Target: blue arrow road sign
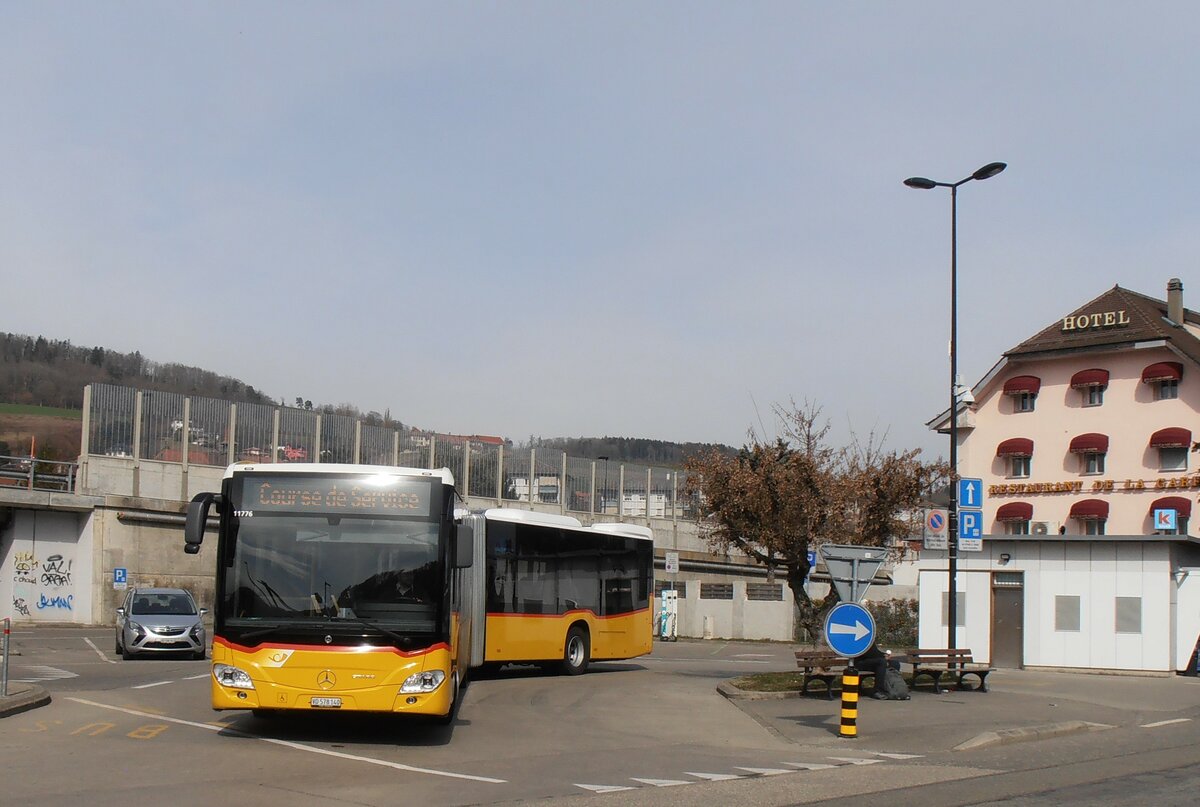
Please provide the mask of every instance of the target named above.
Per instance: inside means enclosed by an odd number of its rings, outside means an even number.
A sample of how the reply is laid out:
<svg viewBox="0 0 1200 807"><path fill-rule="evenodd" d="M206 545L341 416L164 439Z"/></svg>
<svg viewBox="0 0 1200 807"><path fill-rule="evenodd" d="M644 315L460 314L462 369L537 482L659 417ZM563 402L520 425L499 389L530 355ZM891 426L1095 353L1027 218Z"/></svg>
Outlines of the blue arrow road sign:
<svg viewBox="0 0 1200 807"><path fill-rule="evenodd" d="M866 652L873 642L876 628L873 618L865 608L855 603L843 602L834 607L827 615L824 626L825 641L833 651L848 658L855 658Z"/></svg>
<svg viewBox="0 0 1200 807"><path fill-rule="evenodd" d="M962 478L958 480L957 503L958 507L963 508L980 509L983 505L983 489L982 480L978 478Z"/></svg>

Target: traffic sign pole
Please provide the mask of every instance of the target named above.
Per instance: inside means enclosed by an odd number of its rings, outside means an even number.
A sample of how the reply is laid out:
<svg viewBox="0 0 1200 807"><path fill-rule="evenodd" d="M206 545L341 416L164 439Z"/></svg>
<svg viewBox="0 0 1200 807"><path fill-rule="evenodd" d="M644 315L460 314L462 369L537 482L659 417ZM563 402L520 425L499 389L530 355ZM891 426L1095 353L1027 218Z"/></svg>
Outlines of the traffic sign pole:
<svg viewBox="0 0 1200 807"><path fill-rule="evenodd" d="M839 738L857 738L857 721L860 679L859 671L851 665L845 668L842 677L842 693Z"/></svg>

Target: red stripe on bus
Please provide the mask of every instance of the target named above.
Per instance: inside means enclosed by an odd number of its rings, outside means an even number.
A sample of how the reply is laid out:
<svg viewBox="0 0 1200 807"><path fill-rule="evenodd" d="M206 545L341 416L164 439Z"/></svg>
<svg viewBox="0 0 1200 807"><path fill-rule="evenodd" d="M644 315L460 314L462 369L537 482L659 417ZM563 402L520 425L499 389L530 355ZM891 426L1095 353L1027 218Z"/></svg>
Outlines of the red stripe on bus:
<svg viewBox="0 0 1200 807"><path fill-rule="evenodd" d="M299 651L312 651L350 653L392 653L405 657L415 657L428 654L440 650L450 651L449 645L443 642L418 651L404 651L394 647L389 647L365 645L360 646L310 645L283 644L277 643L263 643L252 647L237 644L222 637L214 636L214 644L218 643L231 649L247 653L252 653L267 649L277 649Z"/></svg>

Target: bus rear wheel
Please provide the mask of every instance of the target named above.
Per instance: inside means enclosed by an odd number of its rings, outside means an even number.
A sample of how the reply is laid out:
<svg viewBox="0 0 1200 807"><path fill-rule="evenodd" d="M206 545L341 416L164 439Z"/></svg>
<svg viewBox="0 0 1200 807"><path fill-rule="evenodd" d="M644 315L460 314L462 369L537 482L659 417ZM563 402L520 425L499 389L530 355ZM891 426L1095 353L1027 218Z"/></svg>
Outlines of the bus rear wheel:
<svg viewBox="0 0 1200 807"><path fill-rule="evenodd" d="M590 644L587 630L576 625L569 630L566 639L562 668L563 672L569 675L580 675L586 671L590 657Z"/></svg>

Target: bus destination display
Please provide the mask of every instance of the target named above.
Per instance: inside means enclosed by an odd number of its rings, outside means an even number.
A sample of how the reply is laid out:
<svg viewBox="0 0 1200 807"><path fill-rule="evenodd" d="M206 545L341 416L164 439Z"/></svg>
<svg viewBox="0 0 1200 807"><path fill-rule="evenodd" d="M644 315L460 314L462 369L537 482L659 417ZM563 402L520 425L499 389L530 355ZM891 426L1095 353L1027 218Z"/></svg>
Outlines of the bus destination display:
<svg viewBox="0 0 1200 807"><path fill-rule="evenodd" d="M276 512L378 516L427 516L431 507L432 488L429 482L394 477L346 478L308 478L289 475L255 476L246 475L243 480L240 510L254 512Z"/></svg>

